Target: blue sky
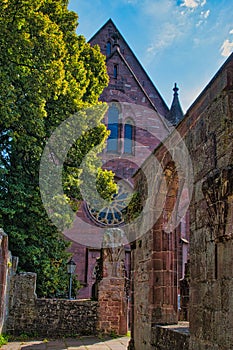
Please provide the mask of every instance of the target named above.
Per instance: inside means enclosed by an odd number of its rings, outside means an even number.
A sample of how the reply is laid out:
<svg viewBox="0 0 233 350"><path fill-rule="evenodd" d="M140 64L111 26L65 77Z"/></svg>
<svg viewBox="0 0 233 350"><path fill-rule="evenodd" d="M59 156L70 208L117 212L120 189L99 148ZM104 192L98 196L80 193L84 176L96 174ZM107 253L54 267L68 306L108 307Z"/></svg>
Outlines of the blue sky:
<svg viewBox="0 0 233 350"><path fill-rule="evenodd" d="M169 107L172 100L174 82L178 83L181 104L185 112L221 66L233 50L233 0L109 0L70 0L69 8L77 13L79 17L79 24L77 33L85 36L88 41L102 25L111 17L119 30L145 69Z"/></svg>

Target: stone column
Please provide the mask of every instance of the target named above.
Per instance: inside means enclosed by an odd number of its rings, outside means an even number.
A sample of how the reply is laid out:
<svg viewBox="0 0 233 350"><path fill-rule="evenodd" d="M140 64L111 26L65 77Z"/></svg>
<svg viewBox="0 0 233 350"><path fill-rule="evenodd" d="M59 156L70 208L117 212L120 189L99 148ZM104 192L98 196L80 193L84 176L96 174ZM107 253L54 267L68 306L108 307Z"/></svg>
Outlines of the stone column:
<svg viewBox="0 0 233 350"><path fill-rule="evenodd" d="M166 233L162 229L158 229L159 222L154 228L153 233L154 242L153 243L152 264L152 278L151 278L153 287L152 294L151 306L153 310L152 313L152 324L173 324L178 322L177 303L177 264L175 246L175 232Z"/></svg>
<svg viewBox="0 0 233 350"><path fill-rule="evenodd" d="M124 261L125 255L124 246L122 240L122 231L119 229L108 229L105 234L102 251L103 267L103 277L98 286L98 299L99 303L98 316L98 330L107 334L114 333L118 335L125 335L127 332L127 307L125 287L125 274Z"/></svg>

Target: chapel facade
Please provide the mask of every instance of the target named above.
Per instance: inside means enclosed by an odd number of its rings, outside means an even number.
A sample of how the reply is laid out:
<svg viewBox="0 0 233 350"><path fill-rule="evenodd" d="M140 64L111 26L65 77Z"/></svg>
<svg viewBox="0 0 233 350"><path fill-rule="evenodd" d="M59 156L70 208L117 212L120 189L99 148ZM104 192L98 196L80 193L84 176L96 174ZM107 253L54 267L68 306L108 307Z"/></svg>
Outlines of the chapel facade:
<svg viewBox="0 0 233 350"><path fill-rule="evenodd" d="M124 222L123 211L127 206L127 197L133 193L134 183L134 174L138 171L145 160L151 155L153 151L171 131L174 125L178 123L184 116L179 102L177 85L174 89L174 97L170 111L164 100L113 21L109 19L96 33L89 41L92 46L99 45L101 51L106 57L107 70L109 77L109 82L99 99L108 104L108 111L104 117L104 121L111 133L107 141L107 145L101 156L103 168L114 172L116 181L118 185L118 194L113 203L108 207L99 209L89 205L84 201L77 215L77 220L71 229L66 231L66 235L72 242L71 250L74 260L77 264L76 272L82 285L77 298L89 298L93 296L96 278L96 262L99 258L106 230L118 228L124 229ZM177 280L184 278L184 266L188 258L188 245L181 242L188 242L186 223L179 238L179 272L176 276ZM130 243L134 238L129 238L124 239L125 254L124 261L127 277L129 279L130 263ZM180 293L177 289L176 299Z"/></svg>

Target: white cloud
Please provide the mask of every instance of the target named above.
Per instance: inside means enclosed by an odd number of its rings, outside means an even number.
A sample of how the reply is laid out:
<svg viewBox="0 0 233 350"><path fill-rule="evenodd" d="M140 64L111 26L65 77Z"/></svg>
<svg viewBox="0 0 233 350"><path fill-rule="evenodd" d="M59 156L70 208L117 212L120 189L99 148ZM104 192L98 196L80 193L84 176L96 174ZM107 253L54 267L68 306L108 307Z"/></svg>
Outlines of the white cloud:
<svg viewBox="0 0 233 350"><path fill-rule="evenodd" d="M184 42L188 43L193 34L197 35L198 41L194 44L196 48L205 38L205 32L199 39L200 31L195 33L195 28L199 27L206 23L210 15L210 9L203 7L206 3L206 0L184 0L180 1L168 0L142 0L141 5L141 13L147 17L147 23L146 21L148 36L148 42L147 49L145 49L145 58L146 64L150 64L154 57L161 55L168 48L172 49L180 46Z"/></svg>
<svg viewBox="0 0 233 350"><path fill-rule="evenodd" d="M200 27L203 22L203 20L200 20L196 23L196 27Z"/></svg>
<svg viewBox="0 0 233 350"><path fill-rule="evenodd" d="M198 27L202 25L209 16L210 12L210 10L206 10L208 11L201 11L200 16L200 20L197 22L196 27Z"/></svg>
<svg viewBox="0 0 233 350"><path fill-rule="evenodd" d="M192 19L192 13L193 9L188 9L184 7L177 6L175 0L145 0L144 5L142 8L143 13L147 15L149 19L147 23L148 29L148 33L151 33L149 39L150 43L147 46L145 59L148 65L152 61L154 57L162 53L166 49L175 45L179 45L183 37L188 37L190 32L195 25L196 17Z"/></svg>
<svg viewBox="0 0 233 350"><path fill-rule="evenodd" d="M230 30L229 34L233 34L233 29L231 30Z"/></svg>
<svg viewBox="0 0 233 350"><path fill-rule="evenodd" d="M208 11L202 11L201 13L201 17L204 17L202 18L207 19L210 13L210 10L206 10Z"/></svg>
<svg viewBox="0 0 233 350"><path fill-rule="evenodd" d="M150 44L152 45L148 47L146 51L148 52L146 53L153 53L154 49L155 49L154 45Z"/></svg>
<svg viewBox="0 0 233 350"><path fill-rule="evenodd" d="M184 0L184 2L179 6L184 6L191 9L194 9L200 6L202 7L206 4L206 0L203 0L201 3L200 0Z"/></svg>
<svg viewBox="0 0 233 350"><path fill-rule="evenodd" d="M177 39L178 40L184 34L183 30L176 25L176 23L166 22L165 24L164 22L160 30L159 35L155 35L157 36L153 38L153 40L148 47L146 51L147 55L146 60L148 64L157 54L159 54L168 47L171 47Z"/></svg>
<svg viewBox="0 0 233 350"><path fill-rule="evenodd" d="M230 43L229 39L226 39L221 47L221 55L225 57L228 57L231 53L233 50L233 41L231 42Z"/></svg>
<svg viewBox="0 0 233 350"><path fill-rule="evenodd" d="M199 6L199 2L198 2L195 0L185 0L183 1L185 2L180 5L183 6L190 8L195 8Z"/></svg>

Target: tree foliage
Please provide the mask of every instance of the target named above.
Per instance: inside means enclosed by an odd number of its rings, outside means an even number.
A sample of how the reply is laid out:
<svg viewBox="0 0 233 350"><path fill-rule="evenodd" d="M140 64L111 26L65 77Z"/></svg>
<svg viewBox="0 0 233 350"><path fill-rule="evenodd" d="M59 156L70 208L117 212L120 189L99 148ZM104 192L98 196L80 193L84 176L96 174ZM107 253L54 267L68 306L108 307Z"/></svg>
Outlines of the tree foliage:
<svg viewBox="0 0 233 350"><path fill-rule="evenodd" d="M37 292L39 296L52 296L65 291L67 287L66 264L68 257L66 249L69 245L49 219L42 203L39 186L39 169L41 156L47 140L55 129L72 114L98 103L98 97L108 82L104 58L98 47L91 48L83 36L76 35L77 15L68 9L68 0L0 0L0 80L0 224L9 235L12 254L19 256L19 269L38 272ZM108 134L98 114L98 123L96 128L90 132L84 132L81 138L75 143L67 156L63 173L63 184L67 198L81 199L79 178L81 161L93 146L97 146L96 152L101 150ZM116 189L113 180L113 174L103 173L98 179L100 189L105 188L104 197L109 197ZM99 165L96 155L92 162L93 169ZM84 114L82 123L88 125L88 116Z"/></svg>

